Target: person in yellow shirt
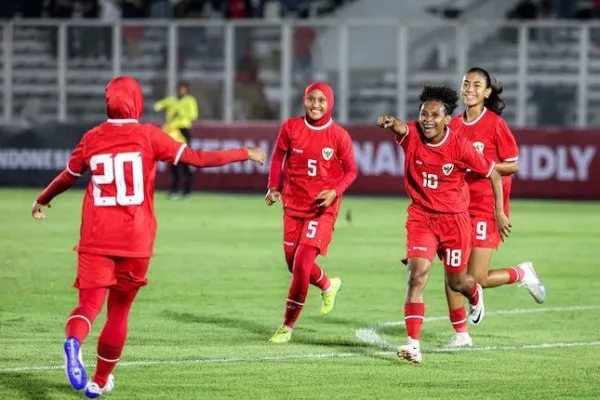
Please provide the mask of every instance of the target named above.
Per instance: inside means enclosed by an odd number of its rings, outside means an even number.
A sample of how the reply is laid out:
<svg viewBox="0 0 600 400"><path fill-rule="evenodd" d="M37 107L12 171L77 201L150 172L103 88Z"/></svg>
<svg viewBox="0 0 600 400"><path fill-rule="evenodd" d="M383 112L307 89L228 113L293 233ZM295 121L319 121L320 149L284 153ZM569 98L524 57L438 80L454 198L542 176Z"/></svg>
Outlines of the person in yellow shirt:
<svg viewBox="0 0 600 400"><path fill-rule="evenodd" d="M198 108L196 99L189 93L189 84L186 82L179 82L177 88L177 95L167 97L157 102L154 106L154 111L159 112L164 111L166 116L166 122L163 127L163 131L176 140L182 143L189 143L190 139L190 130L194 121L198 120ZM183 192L185 197L190 198L193 176L189 166L184 164L171 165L172 183L170 193L170 199L177 199L179 195L180 170L183 170L184 180L184 188Z"/></svg>

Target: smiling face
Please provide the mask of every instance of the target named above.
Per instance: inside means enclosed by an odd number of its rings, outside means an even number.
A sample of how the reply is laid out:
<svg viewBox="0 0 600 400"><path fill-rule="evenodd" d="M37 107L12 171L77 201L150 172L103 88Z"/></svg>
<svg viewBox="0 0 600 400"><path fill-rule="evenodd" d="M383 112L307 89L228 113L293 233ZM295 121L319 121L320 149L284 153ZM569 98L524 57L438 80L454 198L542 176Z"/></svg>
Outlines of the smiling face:
<svg viewBox="0 0 600 400"><path fill-rule="evenodd" d="M446 127L451 122L451 116L447 114L444 104L437 100L429 100L424 102L421 108L419 116L419 124L425 139L427 142L436 143L442 140Z"/></svg>
<svg viewBox="0 0 600 400"><path fill-rule="evenodd" d="M461 91L461 96L466 107L483 106L485 99L490 96L492 89L488 87L485 76L478 72L470 72L464 76Z"/></svg>
<svg viewBox="0 0 600 400"><path fill-rule="evenodd" d="M310 92L306 97L304 102L305 112L309 119L316 121L321 119L328 111L329 105L324 93L320 90L316 89Z"/></svg>

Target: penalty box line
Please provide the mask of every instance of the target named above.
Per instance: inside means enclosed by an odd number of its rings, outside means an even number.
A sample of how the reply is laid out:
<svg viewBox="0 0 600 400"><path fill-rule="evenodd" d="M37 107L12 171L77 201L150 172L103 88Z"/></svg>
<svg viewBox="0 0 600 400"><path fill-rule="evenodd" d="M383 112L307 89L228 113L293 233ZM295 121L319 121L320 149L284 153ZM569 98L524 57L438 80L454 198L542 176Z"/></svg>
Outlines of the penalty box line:
<svg viewBox="0 0 600 400"><path fill-rule="evenodd" d="M144 360L140 361L120 362L118 367L143 367L163 365L194 365L260 362L275 362L301 360L318 360L342 358L352 358L378 356L395 356L396 351L380 351L369 354L345 352L335 353L299 354L293 355L225 358L215 358L184 360ZM423 349L423 353L451 353L461 351L506 351L536 349L585 347L600 347L600 341L592 341L590 342L567 342L504 346L496 346L476 347L468 349L445 349L439 348ZM507 315L544 312L560 312L575 311L598 310L600 306L576 306L572 307L560 307L548 308L504 310L488 313L488 315ZM0 373L8 373L42 371L62 370L64 365L53 365L49 366L29 366L0 368ZM381 345L381 343L366 342L364 337L359 336L359 332L376 332L380 328L399 326L404 321L396 321L376 325L368 328L359 329L356 333L358 339L364 343ZM426 321L446 320L447 316L426 317ZM379 338L383 342L388 344L381 347L395 350L395 346Z"/></svg>

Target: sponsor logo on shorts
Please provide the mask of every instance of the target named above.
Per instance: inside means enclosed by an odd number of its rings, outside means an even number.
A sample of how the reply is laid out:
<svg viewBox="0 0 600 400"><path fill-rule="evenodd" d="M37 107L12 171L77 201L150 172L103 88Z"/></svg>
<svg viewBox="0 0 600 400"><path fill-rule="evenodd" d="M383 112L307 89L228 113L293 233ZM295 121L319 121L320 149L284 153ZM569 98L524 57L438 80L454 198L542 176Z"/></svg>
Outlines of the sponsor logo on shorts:
<svg viewBox="0 0 600 400"><path fill-rule="evenodd" d="M286 246L295 246L295 243L293 242L283 241L283 244Z"/></svg>
<svg viewBox="0 0 600 400"><path fill-rule="evenodd" d="M292 151L296 153L303 153L303 150L302 149L292 148Z"/></svg>
<svg viewBox="0 0 600 400"><path fill-rule="evenodd" d="M334 151L331 147L326 147L322 149L322 156L324 160L328 161L333 157Z"/></svg>
<svg viewBox="0 0 600 400"><path fill-rule="evenodd" d="M442 167L443 173L447 176L449 176L452 172L454 168L454 164L450 163L446 164L445 163Z"/></svg>
<svg viewBox="0 0 600 400"><path fill-rule="evenodd" d="M412 249L418 251L427 251L428 249L427 247L419 246L413 246Z"/></svg>

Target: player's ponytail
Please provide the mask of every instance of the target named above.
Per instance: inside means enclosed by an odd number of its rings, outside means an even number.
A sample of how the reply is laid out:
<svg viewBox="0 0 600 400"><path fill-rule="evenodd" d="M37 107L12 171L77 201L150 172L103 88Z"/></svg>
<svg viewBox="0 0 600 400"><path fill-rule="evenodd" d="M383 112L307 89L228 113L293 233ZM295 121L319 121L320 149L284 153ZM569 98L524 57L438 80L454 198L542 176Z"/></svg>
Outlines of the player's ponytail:
<svg viewBox="0 0 600 400"><path fill-rule="evenodd" d="M491 77L487 70L482 68L476 67L470 69L467 73L477 73L484 77L486 84L486 88L491 88L491 93L489 97L484 100L484 105L485 107L498 115L501 115L505 107L505 101L499 96L503 91L503 86L500 81L496 79Z"/></svg>

